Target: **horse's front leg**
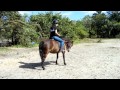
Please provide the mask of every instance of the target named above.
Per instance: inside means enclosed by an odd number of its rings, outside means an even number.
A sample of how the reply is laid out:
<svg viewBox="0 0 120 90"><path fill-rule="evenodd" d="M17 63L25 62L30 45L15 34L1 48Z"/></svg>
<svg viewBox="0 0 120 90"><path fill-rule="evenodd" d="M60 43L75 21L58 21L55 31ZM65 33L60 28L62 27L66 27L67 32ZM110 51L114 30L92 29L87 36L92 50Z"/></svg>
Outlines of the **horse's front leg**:
<svg viewBox="0 0 120 90"><path fill-rule="evenodd" d="M59 53L57 53L56 64L57 66L58 64L58 63L57 60L58 62Z"/></svg>
<svg viewBox="0 0 120 90"><path fill-rule="evenodd" d="M64 65L66 65L65 58L65 51L62 52L63 55Z"/></svg>

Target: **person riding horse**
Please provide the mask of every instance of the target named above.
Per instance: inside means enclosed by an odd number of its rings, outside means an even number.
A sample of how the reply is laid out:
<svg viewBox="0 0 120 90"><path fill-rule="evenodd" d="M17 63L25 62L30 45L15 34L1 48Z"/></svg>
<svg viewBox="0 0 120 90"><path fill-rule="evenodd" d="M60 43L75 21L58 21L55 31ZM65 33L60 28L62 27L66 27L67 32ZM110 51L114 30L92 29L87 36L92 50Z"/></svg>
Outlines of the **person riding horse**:
<svg viewBox="0 0 120 90"><path fill-rule="evenodd" d="M60 42L60 48L59 52L62 52L64 49L64 39L63 41L60 37L60 35L57 31L58 24L58 20L54 19L56 20L53 20L52 25L50 29L50 38L48 39L54 39L56 41Z"/></svg>
<svg viewBox="0 0 120 90"><path fill-rule="evenodd" d="M68 51L68 53L73 45L73 41L69 40L71 39L65 38L61 38L60 33L59 35L57 31L58 21L57 20L53 20L52 27L51 25L50 31L50 35L49 39L44 39L40 41L39 46L39 52L41 59L41 65L43 69L44 70L45 70L44 63L44 62L46 58L49 53L52 53L57 55L56 62L56 66L58 63L57 60L58 62L59 53L62 52L63 56L64 65L66 65L65 58L65 51Z"/></svg>

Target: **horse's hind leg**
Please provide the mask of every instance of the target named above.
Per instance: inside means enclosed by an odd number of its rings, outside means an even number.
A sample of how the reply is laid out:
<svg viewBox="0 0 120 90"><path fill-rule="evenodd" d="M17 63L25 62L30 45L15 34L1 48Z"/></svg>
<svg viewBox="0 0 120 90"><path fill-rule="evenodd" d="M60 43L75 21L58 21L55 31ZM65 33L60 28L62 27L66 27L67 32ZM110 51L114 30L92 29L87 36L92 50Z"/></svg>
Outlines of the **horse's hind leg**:
<svg viewBox="0 0 120 90"><path fill-rule="evenodd" d="M63 55L64 65L66 65L65 58L65 51L62 52Z"/></svg>
<svg viewBox="0 0 120 90"><path fill-rule="evenodd" d="M45 70L44 63L45 60L47 56L47 54L43 54L41 60L42 60L41 65L43 69L44 70Z"/></svg>
<svg viewBox="0 0 120 90"><path fill-rule="evenodd" d="M41 65L43 69L44 71L45 69L44 64L45 58L43 58L41 64Z"/></svg>
<svg viewBox="0 0 120 90"><path fill-rule="evenodd" d="M45 70L44 65L44 63L45 59L42 51L40 51L41 63L41 67L42 65L43 70Z"/></svg>
<svg viewBox="0 0 120 90"><path fill-rule="evenodd" d="M58 62L57 62L59 55L59 53L57 53L56 64L57 66L58 64Z"/></svg>

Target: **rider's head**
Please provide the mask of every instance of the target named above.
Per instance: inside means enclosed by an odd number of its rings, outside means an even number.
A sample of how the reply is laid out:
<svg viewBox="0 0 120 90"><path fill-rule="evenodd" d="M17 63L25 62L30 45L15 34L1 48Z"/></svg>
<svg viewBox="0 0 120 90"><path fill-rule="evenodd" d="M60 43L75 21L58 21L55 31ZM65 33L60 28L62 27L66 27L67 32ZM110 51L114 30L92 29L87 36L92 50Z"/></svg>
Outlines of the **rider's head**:
<svg viewBox="0 0 120 90"><path fill-rule="evenodd" d="M52 23L56 28L58 25L58 20L54 19Z"/></svg>

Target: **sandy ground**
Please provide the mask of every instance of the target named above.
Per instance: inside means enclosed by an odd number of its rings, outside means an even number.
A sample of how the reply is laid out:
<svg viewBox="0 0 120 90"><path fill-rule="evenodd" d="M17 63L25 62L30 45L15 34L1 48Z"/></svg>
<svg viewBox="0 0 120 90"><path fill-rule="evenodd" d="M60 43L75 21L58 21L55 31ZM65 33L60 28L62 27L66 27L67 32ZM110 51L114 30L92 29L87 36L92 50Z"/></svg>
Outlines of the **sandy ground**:
<svg viewBox="0 0 120 90"><path fill-rule="evenodd" d="M46 57L45 66L46 70L42 70L41 65L40 66L41 61L38 50L38 48L12 48L12 50L7 52L4 54L0 54L0 79L120 79L120 40L118 39L113 39L109 40L102 40L102 43L82 43L73 46L70 52L66 52L66 61L67 65L65 67L63 63L62 53L60 53L58 61L59 65L55 65L56 55L57 54L49 54L47 58Z"/></svg>

